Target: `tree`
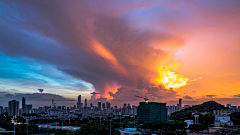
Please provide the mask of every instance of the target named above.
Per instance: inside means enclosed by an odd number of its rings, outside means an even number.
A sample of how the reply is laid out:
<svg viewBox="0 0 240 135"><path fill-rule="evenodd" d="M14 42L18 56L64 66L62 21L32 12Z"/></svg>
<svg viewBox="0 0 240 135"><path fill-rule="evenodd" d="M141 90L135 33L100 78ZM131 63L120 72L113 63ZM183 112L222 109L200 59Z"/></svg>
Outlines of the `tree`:
<svg viewBox="0 0 240 135"><path fill-rule="evenodd" d="M199 112L208 112L212 113L214 109L215 110L218 110L225 109L227 108L222 105L214 101L208 101L208 102L188 108L182 110L177 112L172 113L170 117L170 119L175 120L179 120L183 121L187 119L191 119L192 113Z"/></svg>
<svg viewBox="0 0 240 135"><path fill-rule="evenodd" d="M198 132L204 130L203 126L199 124L191 124L188 129L192 131Z"/></svg>
<svg viewBox="0 0 240 135"><path fill-rule="evenodd" d="M240 112L234 112L230 114L230 118L232 122L233 120L234 125L240 125Z"/></svg>

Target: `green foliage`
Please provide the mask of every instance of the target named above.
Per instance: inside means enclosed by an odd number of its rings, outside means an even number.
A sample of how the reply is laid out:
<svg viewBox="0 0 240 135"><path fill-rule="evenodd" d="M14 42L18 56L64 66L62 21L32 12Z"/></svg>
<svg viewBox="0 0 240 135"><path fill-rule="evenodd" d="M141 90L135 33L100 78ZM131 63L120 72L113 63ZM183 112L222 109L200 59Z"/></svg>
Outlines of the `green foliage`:
<svg viewBox="0 0 240 135"><path fill-rule="evenodd" d="M198 132L204 130L204 126L199 124L191 124L188 129L192 131Z"/></svg>
<svg viewBox="0 0 240 135"><path fill-rule="evenodd" d="M99 125L99 123L95 124L89 122L88 124L81 127L81 132L80 130L79 134L84 135L106 135L110 134L110 125ZM120 135L120 132L116 130L113 130L117 127L115 126L120 124L115 123L112 123L111 130L112 135Z"/></svg>
<svg viewBox="0 0 240 135"><path fill-rule="evenodd" d="M234 125L240 125L240 112L233 112L235 113L231 113L230 116L231 121L233 121Z"/></svg>
<svg viewBox="0 0 240 135"><path fill-rule="evenodd" d="M170 122L166 121L161 121L163 122L155 123L146 123L140 126L141 129L151 129L152 133L154 131L158 131L162 130L163 133L171 132L172 133L176 133L178 131L182 132L180 133L185 133L186 128L187 124L187 123L180 121L174 121Z"/></svg>
<svg viewBox="0 0 240 135"><path fill-rule="evenodd" d="M208 112L212 114L214 109L215 110L225 109L227 108L222 105L214 101L207 101L209 102L205 102L202 104L198 105L188 108L182 110L177 112L172 113L170 117L170 119L175 120L179 120L183 121L187 119L192 119L191 116L192 118L192 113L199 112ZM212 117L209 121L205 119L204 121L207 123L211 122L212 121ZM207 115L206 117L208 117Z"/></svg>

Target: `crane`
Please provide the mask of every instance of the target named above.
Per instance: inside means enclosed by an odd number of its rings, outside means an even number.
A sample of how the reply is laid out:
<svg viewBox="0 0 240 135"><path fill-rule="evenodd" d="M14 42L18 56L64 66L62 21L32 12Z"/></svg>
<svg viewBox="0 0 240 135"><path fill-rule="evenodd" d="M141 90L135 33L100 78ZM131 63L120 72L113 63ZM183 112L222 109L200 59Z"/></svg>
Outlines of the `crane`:
<svg viewBox="0 0 240 135"><path fill-rule="evenodd" d="M135 97L142 98L143 98L146 103L148 103L148 99L145 95L145 97L142 97L135 95Z"/></svg>

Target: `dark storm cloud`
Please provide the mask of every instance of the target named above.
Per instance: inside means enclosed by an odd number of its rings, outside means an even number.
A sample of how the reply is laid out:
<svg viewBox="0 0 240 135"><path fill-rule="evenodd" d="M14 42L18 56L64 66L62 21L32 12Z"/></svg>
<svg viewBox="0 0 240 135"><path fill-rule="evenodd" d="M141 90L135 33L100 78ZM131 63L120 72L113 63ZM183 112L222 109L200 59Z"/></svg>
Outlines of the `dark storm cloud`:
<svg viewBox="0 0 240 135"><path fill-rule="evenodd" d="M212 98L218 95L204 95L208 98Z"/></svg>
<svg viewBox="0 0 240 135"><path fill-rule="evenodd" d="M15 95L11 94L7 94L3 96L7 97L13 97Z"/></svg>
<svg viewBox="0 0 240 135"><path fill-rule="evenodd" d="M238 95L234 95L234 97L239 98L240 96L240 94L236 94Z"/></svg>
<svg viewBox="0 0 240 135"><path fill-rule="evenodd" d="M93 92L91 93L89 94L99 94L101 93Z"/></svg>
<svg viewBox="0 0 240 135"><path fill-rule="evenodd" d="M126 89L127 88L121 87L117 89L118 91Z"/></svg>
<svg viewBox="0 0 240 135"><path fill-rule="evenodd" d="M10 90L12 91L19 92L19 90L13 89Z"/></svg>
<svg viewBox="0 0 240 135"><path fill-rule="evenodd" d="M126 2L120 3L116 1L111 2L91 1L76 1L72 2L60 1L5 1L1 3L0 30L0 48L1 52L9 56L18 58L21 57L27 57L54 65L61 71L77 79L81 79L94 85L96 92L103 96L110 94L113 98L113 100L118 101L124 99L128 101L138 100L133 95L148 96L151 101L166 101L176 96L177 92L173 90L167 90L160 86L154 86L151 81L157 73L158 68L163 65L165 60L168 56L170 52L164 51L161 47L178 48L184 45L185 41L184 39L163 28L158 25L149 25L154 27L153 31L140 26L144 25L137 21L129 22L129 18L136 18L135 13L129 16L125 14L133 9L139 10L153 2L146 2L142 3L136 2ZM187 18L181 19L173 19L178 15L167 12L168 19L162 18L159 14L166 10L159 10L152 15L152 10L163 9L158 7L153 8L146 8L150 13L145 16L155 18L159 22L164 21L165 24L170 25L177 23L176 27L183 24L187 25L189 22L188 14L184 15ZM43 99L43 95L35 94L28 98L34 97L38 99L39 95ZM175 60L173 55L167 62L168 64ZM211 18L213 14L212 12L203 17ZM74 87L82 87L82 84L73 84ZM44 96L50 98L54 95L49 94ZM206 95L206 97L213 97L216 95ZM146 18L142 21L151 20L151 18ZM55 95L59 100L64 98ZM197 23L190 26L199 26ZM156 45L152 46L153 40ZM158 26L160 30L155 30ZM175 12L180 11L175 9ZM42 82L47 84L47 81ZM95 96L99 94L92 94Z"/></svg>
<svg viewBox="0 0 240 135"><path fill-rule="evenodd" d="M52 99L54 99L54 102L58 104L56 105L71 105L75 103L77 101L75 100L70 98L66 98L62 96L56 94L46 93L14 93L14 94L6 92L0 92L2 93L6 93L3 97L1 93L0 95L1 101L1 105L3 106L7 106L8 101L15 100L20 101L21 103L22 97L26 97L25 98L28 104L32 104L34 109L40 106L47 105L47 106L52 104L51 103Z"/></svg>
<svg viewBox="0 0 240 135"><path fill-rule="evenodd" d="M12 8L12 12L1 17L3 21L1 24L0 36L4 39L0 41L1 47L4 53L11 56L18 57L24 56L29 57L47 62L57 66L58 69L78 79L82 79L93 84L97 92L104 94L108 85L111 84L115 84L132 88L143 88L143 86L138 85L138 79L142 79L143 82L149 81L145 77L153 74L152 67L157 62L159 62L167 56L166 52L165 52L160 49L155 49L148 44L153 40L163 42L167 40L174 39L182 45L182 40L168 33L145 31L131 28L126 18L119 16L113 16L109 14L98 12L98 8L92 11L88 2L65 3L64 1L58 3L52 2L38 2L25 1L21 8L18 6L19 2L8 2L4 3L6 7ZM91 43L93 40L97 40L109 54L105 54L99 50L99 52L94 52L96 45ZM119 67L127 72L124 74L120 73L120 69L117 71ZM3 8L4 13L8 11L8 8ZM18 14L18 10L22 10L22 14ZM110 60L108 59L111 54L113 54ZM101 3L102 8L106 6ZM106 57L102 56L103 53Z"/></svg>
<svg viewBox="0 0 240 135"><path fill-rule="evenodd" d="M194 99L190 96L186 95L187 96L183 96L184 99Z"/></svg>

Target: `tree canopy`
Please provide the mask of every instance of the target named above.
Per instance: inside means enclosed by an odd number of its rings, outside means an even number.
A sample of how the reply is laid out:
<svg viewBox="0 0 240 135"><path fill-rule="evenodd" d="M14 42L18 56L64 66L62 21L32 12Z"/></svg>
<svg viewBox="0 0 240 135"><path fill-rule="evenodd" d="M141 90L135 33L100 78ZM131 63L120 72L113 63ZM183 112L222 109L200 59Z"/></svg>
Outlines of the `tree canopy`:
<svg viewBox="0 0 240 135"><path fill-rule="evenodd" d="M187 119L191 119L192 115L192 113L201 112L208 112L212 114L213 112L213 110L218 110L225 109L227 108L222 105L214 101L207 101L209 102L205 102L202 104L190 107L177 112L172 113L170 117L170 119L175 120L179 120L183 121Z"/></svg>

